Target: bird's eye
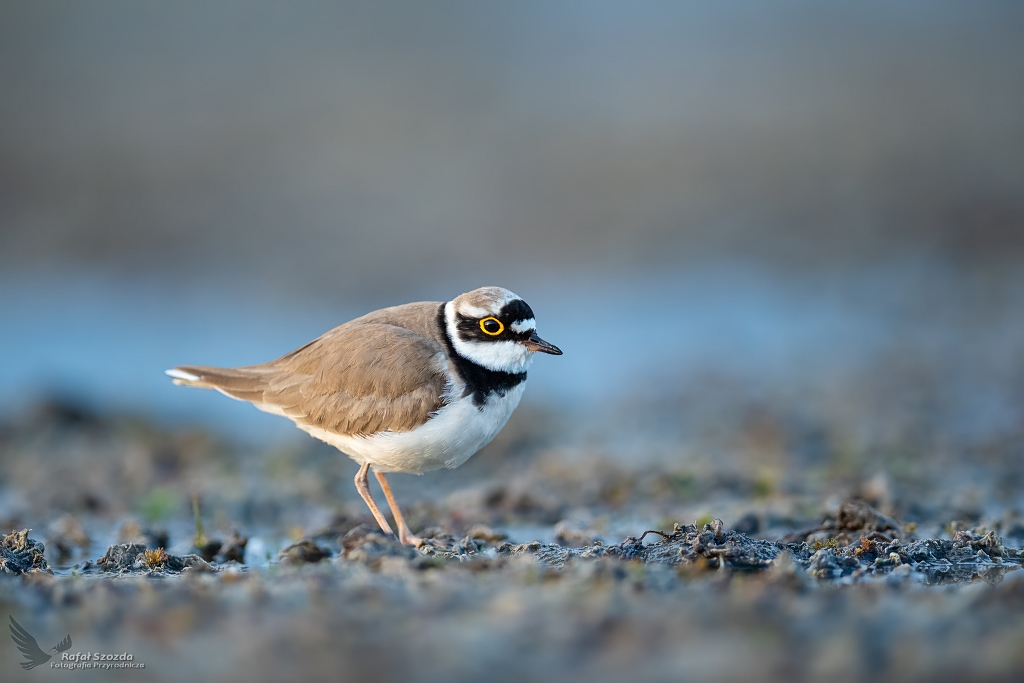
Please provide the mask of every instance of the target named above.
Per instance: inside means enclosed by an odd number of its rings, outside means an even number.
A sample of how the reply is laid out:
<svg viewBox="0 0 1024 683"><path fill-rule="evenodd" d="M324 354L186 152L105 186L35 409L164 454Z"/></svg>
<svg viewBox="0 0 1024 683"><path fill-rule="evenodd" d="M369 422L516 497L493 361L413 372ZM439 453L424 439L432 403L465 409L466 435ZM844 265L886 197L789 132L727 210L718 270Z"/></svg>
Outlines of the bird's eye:
<svg viewBox="0 0 1024 683"><path fill-rule="evenodd" d="M504 331L504 325L497 319L493 317L488 317L481 320L479 324L482 331L489 336L496 336L500 334Z"/></svg>

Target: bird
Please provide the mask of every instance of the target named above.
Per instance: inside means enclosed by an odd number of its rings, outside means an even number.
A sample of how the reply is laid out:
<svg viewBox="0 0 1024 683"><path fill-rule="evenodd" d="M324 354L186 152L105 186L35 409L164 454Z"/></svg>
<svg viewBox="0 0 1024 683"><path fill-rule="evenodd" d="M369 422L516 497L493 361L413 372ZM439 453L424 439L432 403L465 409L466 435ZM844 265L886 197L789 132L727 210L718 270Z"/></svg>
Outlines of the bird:
<svg viewBox="0 0 1024 683"><path fill-rule="evenodd" d="M9 616L10 622L9 626L14 644L27 660L20 663L23 669L29 670L50 660L52 656L43 651L38 645L34 637L30 634L15 620L13 616ZM50 650L56 654L68 650L73 643L69 634Z"/></svg>
<svg viewBox="0 0 1024 683"><path fill-rule="evenodd" d="M314 340L269 363L237 367L179 366L166 371L176 385L214 389L232 398L252 403L257 409L291 419L298 428L340 450L360 465L353 483L383 532L395 534L369 492L368 478L371 467L391 510L401 543L419 547L425 542L410 532L384 475L395 472L416 474L460 466L498 434L520 401L535 353L562 355L562 350L538 336L533 309L520 297L506 288L491 286L472 290L446 302L417 302L380 309L335 327Z"/></svg>

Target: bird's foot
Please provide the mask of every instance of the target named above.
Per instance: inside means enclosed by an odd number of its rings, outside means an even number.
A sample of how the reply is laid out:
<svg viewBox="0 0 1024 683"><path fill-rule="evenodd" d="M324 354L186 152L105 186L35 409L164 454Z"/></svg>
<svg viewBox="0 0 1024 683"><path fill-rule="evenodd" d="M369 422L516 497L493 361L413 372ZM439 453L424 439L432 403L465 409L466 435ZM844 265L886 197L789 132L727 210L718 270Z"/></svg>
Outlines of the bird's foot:
<svg viewBox="0 0 1024 683"><path fill-rule="evenodd" d="M419 548L426 544L425 540L415 536L411 533L407 532L403 529L403 533L399 533L399 540L402 544L409 545Z"/></svg>

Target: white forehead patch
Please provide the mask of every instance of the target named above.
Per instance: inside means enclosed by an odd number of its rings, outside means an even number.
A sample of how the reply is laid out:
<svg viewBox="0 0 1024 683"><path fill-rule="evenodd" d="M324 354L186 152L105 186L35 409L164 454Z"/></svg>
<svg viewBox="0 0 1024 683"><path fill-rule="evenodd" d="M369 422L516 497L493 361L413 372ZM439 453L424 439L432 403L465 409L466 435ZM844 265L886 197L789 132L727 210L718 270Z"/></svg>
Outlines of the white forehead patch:
<svg viewBox="0 0 1024 683"><path fill-rule="evenodd" d="M484 287L456 297L456 309L461 314L468 317L481 318L498 314L504 306L513 301L521 299L518 295L504 288L498 287Z"/></svg>
<svg viewBox="0 0 1024 683"><path fill-rule="evenodd" d="M494 315L499 311L493 311L468 304L469 303L460 302L457 310L461 315L472 318L482 318Z"/></svg>
<svg viewBox="0 0 1024 683"><path fill-rule="evenodd" d="M536 322L534 318L529 319L516 321L510 324L510 328L517 333L522 333L528 331L536 331Z"/></svg>

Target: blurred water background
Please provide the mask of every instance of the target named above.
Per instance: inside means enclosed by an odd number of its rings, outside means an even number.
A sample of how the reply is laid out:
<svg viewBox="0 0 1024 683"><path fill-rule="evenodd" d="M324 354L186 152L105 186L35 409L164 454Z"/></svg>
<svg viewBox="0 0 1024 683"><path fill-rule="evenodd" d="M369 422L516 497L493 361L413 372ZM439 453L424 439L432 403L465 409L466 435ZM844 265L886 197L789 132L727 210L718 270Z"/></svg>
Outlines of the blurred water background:
<svg viewBox="0 0 1024 683"><path fill-rule="evenodd" d="M855 432L871 419L922 405L955 443L987 442L1021 430L1023 394L1024 106L1022 8L1014 3L705 4L665 3L365 4L225 4L201 8L179 5L6 3L0 28L0 408L11 417L50 396L71 397L101 410L138 412L166 426L200 425L234 439L262 441L306 438L285 423L217 395L172 387L161 371L177 363L236 365L269 360L365 310L406 301L448 298L482 284L501 284L523 295L538 312L541 332L566 350L565 357L536 362L525 401L569 414L566 430L616 432L623 442L692 424L703 402L680 408L680 395L729 396L732 403L789 401L803 411L854 410Z"/></svg>

